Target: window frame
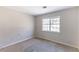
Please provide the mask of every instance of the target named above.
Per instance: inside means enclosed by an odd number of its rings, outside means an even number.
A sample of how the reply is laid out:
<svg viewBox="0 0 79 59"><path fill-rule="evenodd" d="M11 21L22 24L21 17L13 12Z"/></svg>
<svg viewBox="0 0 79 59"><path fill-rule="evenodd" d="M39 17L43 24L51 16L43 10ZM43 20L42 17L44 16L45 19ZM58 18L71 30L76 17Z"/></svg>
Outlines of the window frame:
<svg viewBox="0 0 79 59"><path fill-rule="evenodd" d="M49 32L60 32L60 20L61 20L60 16L56 16L58 17L48 18L44 18L42 19L42 31ZM46 24L49 25L49 30L43 30L45 28L43 26L45 26L45 24L43 24L43 23L45 19L49 19L49 24ZM55 20L58 21L58 23L59 24L56 24L57 22L55 23L54 21L54 24L52 24L52 20L53 22L54 20L54 19L59 18L59 20ZM52 26L56 25L55 26L57 27L55 27L52 28L55 28L55 29L52 30L51 31L52 27ZM57 25L59 26L58 27L57 26ZM57 30L56 28L57 28L58 28Z"/></svg>

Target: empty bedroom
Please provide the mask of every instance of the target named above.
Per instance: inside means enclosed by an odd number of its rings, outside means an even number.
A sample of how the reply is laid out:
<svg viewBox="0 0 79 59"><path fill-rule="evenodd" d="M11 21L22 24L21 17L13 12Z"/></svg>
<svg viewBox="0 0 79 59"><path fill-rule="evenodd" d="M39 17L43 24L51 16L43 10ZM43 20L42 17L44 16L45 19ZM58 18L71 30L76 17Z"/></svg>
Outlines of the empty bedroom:
<svg viewBox="0 0 79 59"><path fill-rule="evenodd" d="M4 6L0 6L0 52L79 52L79 25L78 27L79 23L79 6Z"/></svg>

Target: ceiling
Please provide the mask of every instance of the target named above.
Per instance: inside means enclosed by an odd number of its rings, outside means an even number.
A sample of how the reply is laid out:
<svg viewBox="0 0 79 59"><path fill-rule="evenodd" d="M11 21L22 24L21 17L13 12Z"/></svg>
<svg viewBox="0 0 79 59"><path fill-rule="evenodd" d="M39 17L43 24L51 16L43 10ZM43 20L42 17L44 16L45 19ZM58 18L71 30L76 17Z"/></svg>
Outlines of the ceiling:
<svg viewBox="0 0 79 59"><path fill-rule="evenodd" d="M36 15L34 16L38 15L47 14L45 13L53 12L64 9L71 8L73 6L47 6L47 8L43 8L43 6L7 6L7 8L12 9L16 11L18 11L23 13L27 13L31 15Z"/></svg>

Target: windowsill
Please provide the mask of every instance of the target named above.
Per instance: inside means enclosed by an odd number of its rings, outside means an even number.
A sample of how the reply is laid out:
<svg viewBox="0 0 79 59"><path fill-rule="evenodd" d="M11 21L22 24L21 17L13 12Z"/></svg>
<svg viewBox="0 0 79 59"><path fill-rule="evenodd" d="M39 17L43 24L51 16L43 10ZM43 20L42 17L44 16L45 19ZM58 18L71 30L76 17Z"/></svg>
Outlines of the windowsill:
<svg viewBox="0 0 79 59"><path fill-rule="evenodd" d="M48 31L41 31L44 32L55 33L60 33L60 32Z"/></svg>

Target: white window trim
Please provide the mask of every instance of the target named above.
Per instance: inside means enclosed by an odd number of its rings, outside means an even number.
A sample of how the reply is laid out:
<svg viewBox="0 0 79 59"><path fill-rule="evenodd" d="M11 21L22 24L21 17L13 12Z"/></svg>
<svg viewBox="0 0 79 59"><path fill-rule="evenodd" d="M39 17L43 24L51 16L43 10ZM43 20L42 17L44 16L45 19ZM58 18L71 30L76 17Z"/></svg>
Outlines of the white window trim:
<svg viewBox="0 0 79 59"><path fill-rule="evenodd" d="M49 30L43 30L43 26L45 25L43 24L43 19L42 19L42 31L45 31L45 32L60 32L60 19L61 19L60 16L57 16L57 17L52 17L52 18L44 18L44 19L55 19L55 18L60 18L59 20L59 29L57 30L55 29L55 31L54 30L51 30L51 26L53 25L51 24L51 20L49 20L50 23L49 24ZM55 25L56 25L56 24ZM55 28L56 28L56 27Z"/></svg>

